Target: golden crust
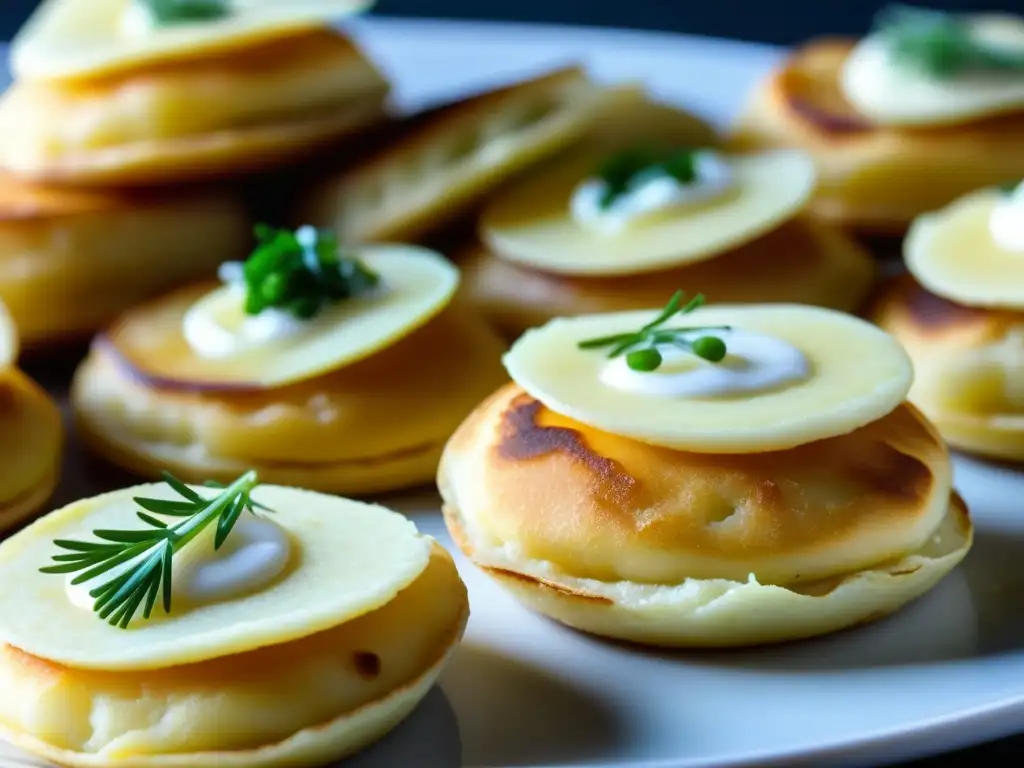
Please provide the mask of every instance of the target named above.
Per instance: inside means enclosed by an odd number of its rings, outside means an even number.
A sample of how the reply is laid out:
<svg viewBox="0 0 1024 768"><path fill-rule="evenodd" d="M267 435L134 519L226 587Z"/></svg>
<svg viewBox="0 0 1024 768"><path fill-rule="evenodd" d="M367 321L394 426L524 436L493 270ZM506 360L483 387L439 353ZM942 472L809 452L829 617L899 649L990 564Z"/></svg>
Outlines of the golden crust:
<svg viewBox="0 0 1024 768"><path fill-rule="evenodd" d="M0 153L2 164L22 175L37 180L89 185L153 184L234 173L286 163L382 119L388 84L350 41L331 30L317 30L241 50L199 59L153 65L129 74L62 84L17 82L0 100L0 124L7 139Z"/></svg>
<svg viewBox="0 0 1024 768"><path fill-rule="evenodd" d="M786 588L761 584L752 578L744 582L688 580L680 585L642 585L571 578L543 566L526 573L523 563L498 567L483 561L462 525L463 516L453 505L444 506L446 524L461 549L489 575L527 607L578 630L631 642L668 647L716 648L758 645L814 637L883 618L932 588L965 557L973 544L973 526L963 500L955 493L950 496L949 512L931 541L920 550L864 570Z"/></svg>
<svg viewBox="0 0 1024 768"><path fill-rule="evenodd" d="M875 267L870 255L848 237L828 225L800 217L753 241L703 263L645 274L604 278L557 275L517 265L488 253L485 247L474 242L455 255L463 273L463 287L469 303L504 334L514 336L556 317L645 308L661 305L674 287L705 294L711 301L729 303L788 302L815 305L853 312L858 310L868 295L875 277Z"/></svg>
<svg viewBox="0 0 1024 768"><path fill-rule="evenodd" d="M60 411L49 395L25 375L16 369L5 369L0 376L0 452L5 457L0 476L0 534L16 527L40 511L53 492L58 481L64 437Z"/></svg>
<svg viewBox="0 0 1024 768"><path fill-rule="evenodd" d="M327 763L358 750L397 724L426 693L464 630L469 608L466 591L447 552L435 543L430 564L421 576L384 607L332 629L295 641L222 659L143 673L86 672L58 665L9 646L0 647L0 728L11 742L62 765L91 767L111 764L167 768L204 768L211 765L253 768ZM125 751L133 756L129 763L123 762Z"/></svg>
<svg viewBox="0 0 1024 768"><path fill-rule="evenodd" d="M843 96L839 83L839 72L854 43L848 40L825 39L811 42L794 52L762 85L728 141L731 147L742 150L795 145L811 153L818 162L820 173L818 193L810 209L816 215L845 226L878 233L901 233L917 215L940 207L973 190L1024 176L1024 113L981 120L969 124L916 130L876 127L853 109Z"/></svg>
<svg viewBox="0 0 1024 768"><path fill-rule="evenodd" d="M303 485L314 489L348 493L364 493L426 482L432 477L443 442L478 401L507 378L499 361L504 345L493 333L458 307L451 307L413 334L368 359L317 378L264 392L203 391L197 392L163 389L126 365L109 344L97 344L76 375L71 396L76 417L90 445L107 458L145 476L157 476L161 467L176 466L184 479L237 476L237 467L256 467L267 482Z"/></svg>
<svg viewBox="0 0 1024 768"><path fill-rule="evenodd" d="M907 274L889 282L877 298L872 309L872 318L902 343L915 364L915 381L909 397L930 417L950 446L1000 459L1024 460L1024 395L1018 382L1024 380L1018 360L1024 340L1024 313L963 306L931 293Z"/></svg>
<svg viewBox="0 0 1024 768"><path fill-rule="evenodd" d="M134 304L181 283L212 274L220 262L243 258L251 245L250 221L242 201L220 190L191 189L175 195L147 193L136 194L37 187L3 175L0 179L0 296L13 317L23 344L28 347L94 332Z"/></svg>
<svg viewBox="0 0 1024 768"><path fill-rule="evenodd" d="M570 67L431 110L407 122L406 130L355 167L315 184L298 206L294 217L305 223L334 227L342 239L349 242L388 241L416 241L436 232L478 202L491 189L517 171L582 138L589 127L610 110L615 94L590 82L581 68Z"/></svg>
<svg viewBox="0 0 1024 768"><path fill-rule="evenodd" d="M745 455L706 455L664 449L596 430L551 412L515 385L507 385L482 404L463 424L448 443L439 471L439 483L445 503L461 511L475 541L514 549L518 558L549 562L578 578L652 584L677 584L688 578L744 580L753 572L762 584L791 585L854 571L913 551L926 542L947 512L951 481L948 452L932 426L908 404L879 420L850 434L787 450Z"/></svg>

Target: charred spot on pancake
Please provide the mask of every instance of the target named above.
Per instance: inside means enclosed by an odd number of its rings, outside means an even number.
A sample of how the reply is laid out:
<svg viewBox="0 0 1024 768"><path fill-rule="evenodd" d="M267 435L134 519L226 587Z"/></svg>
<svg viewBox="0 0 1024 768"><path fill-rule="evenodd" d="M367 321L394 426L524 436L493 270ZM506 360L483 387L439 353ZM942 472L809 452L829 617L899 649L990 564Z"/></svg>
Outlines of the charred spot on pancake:
<svg viewBox="0 0 1024 768"><path fill-rule="evenodd" d="M353 661L354 667L358 675L365 680L372 681L379 677L381 670L381 659L377 654L365 651L356 651L353 656Z"/></svg>
<svg viewBox="0 0 1024 768"><path fill-rule="evenodd" d="M566 427L541 425L538 419L544 407L539 401L526 394L520 394L513 399L503 414L500 427L500 439L496 447L498 455L505 460L524 462L556 454L560 454L585 467L600 480L598 496L615 506L632 498L639 482L616 461L603 456L591 449L580 432Z"/></svg>

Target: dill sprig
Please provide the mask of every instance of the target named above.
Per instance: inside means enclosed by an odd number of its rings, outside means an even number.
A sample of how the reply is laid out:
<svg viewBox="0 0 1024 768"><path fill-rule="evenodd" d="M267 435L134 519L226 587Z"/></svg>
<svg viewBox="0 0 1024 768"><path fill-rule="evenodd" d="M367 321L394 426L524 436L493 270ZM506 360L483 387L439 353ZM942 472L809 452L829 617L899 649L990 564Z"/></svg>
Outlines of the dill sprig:
<svg viewBox="0 0 1024 768"><path fill-rule="evenodd" d="M70 582L75 586L99 577L124 564L130 565L89 592L94 601L93 610L104 620L115 627L126 628L141 608L144 619L149 619L160 595L165 613L170 613L172 605L172 568L174 555L187 545L212 524L216 523L214 551L222 547L243 512L254 513L254 508L273 511L251 499L251 493L258 484L257 472L248 471L226 487L211 483L207 486L223 489L216 497L206 498L167 472L162 473L163 480L179 495L180 499L133 498L140 508L136 516L149 527L140 529L93 530L96 541L57 540L53 543L64 552L53 556L54 565L42 568L41 572L51 574L81 573ZM172 525L153 515L181 519Z"/></svg>
<svg viewBox="0 0 1024 768"><path fill-rule="evenodd" d="M586 350L610 347L607 358L615 358L625 354L627 364L633 371L646 372L657 370L664 360L658 346L674 346L685 350L709 362L718 363L727 355L726 343L719 337L705 332L717 330L730 330L730 326L700 326L665 328L664 324L677 315L687 315L705 304L705 297L699 293L683 305L684 291L676 292L656 318L636 331L585 340L578 343L578 348ZM702 333L696 338L689 338L695 333Z"/></svg>
<svg viewBox="0 0 1024 768"><path fill-rule="evenodd" d="M230 14L231 10L229 0L137 0L150 14L157 23L165 25L214 20L222 18Z"/></svg>
<svg viewBox="0 0 1024 768"><path fill-rule="evenodd" d="M259 225L254 229L258 244L244 263L233 262L222 265L221 276L228 281L242 284L246 291L244 309L248 315L257 315L267 309L274 308L289 312L298 319L310 319L332 303L363 294L379 285L379 276L356 257L343 253L333 233L306 226L294 231Z"/></svg>
<svg viewBox="0 0 1024 768"><path fill-rule="evenodd" d="M876 17L874 30L883 39L895 63L937 79L947 79L965 72L1024 72L1024 55L988 44L973 34L970 26L963 16L945 12L902 5L894 5L884 8Z"/></svg>

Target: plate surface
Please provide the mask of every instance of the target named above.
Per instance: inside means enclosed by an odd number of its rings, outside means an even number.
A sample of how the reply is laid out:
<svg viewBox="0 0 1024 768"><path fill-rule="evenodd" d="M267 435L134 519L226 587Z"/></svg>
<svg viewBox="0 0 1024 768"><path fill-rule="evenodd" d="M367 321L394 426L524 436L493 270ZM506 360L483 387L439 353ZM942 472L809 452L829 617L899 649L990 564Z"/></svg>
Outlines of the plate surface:
<svg viewBox="0 0 1024 768"><path fill-rule="evenodd" d="M963 458L957 460L957 483L978 522L976 546L966 562L929 595L888 620L824 639L753 652L680 654L639 651L583 636L527 612L457 555L459 566L470 588L473 613L465 641L441 683L408 721L380 745L345 763L344 768L550 766L601 768L723 768L727 766L871 765L945 751L1009 734L1024 727L1024 539L1024 473ZM645 33L520 26L368 19L355 24L355 32L397 83L400 103L415 106L579 59L605 80L641 79L661 98L688 104L722 124L735 113L749 89L778 57L777 50L759 46ZM382 500L405 512L450 548L432 492ZM71 465L58 502L126 482L82 463ZM0 746L0 766L39 765ZM55 371L32 371L45 381L65 378Z"/></svg>

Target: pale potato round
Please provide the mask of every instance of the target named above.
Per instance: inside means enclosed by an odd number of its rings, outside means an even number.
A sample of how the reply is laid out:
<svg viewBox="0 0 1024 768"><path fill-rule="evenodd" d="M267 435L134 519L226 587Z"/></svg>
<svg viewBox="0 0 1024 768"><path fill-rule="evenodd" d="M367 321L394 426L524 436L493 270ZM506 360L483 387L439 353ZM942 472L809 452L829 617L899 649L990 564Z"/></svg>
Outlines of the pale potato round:
<svg viewBox="0 0 1024 768"><path fill-rule="evenodd" d="M1003 195L996 189L984 189L963 197L941 210L919 217L912 225L904 242L904 254L907 266L918 282L934 293L958 303L982 307L999 307L1024 310L1024 253L1012 253L994 241L990 228L990 216Z"/></svg>
<svg viewBox="0 0 1024 768"><path fill-rule="evenodd" d="M580 350L579 341L634 331L656 318L658 310L611 313L554 319L543 327L526 332L503 358L512 379L550 409L607 432L666 447L708 453L751 453L788 448L844 434L881 418L903 402L914 378L908 355L894 338L861 319L831 310L798 305L772 305L718 305L704 307L666 323L664 327L721 326L768 335L792 344L806 356L812 373L807 379L769 390L728 397L660 397L633 393L607 386L599 380L602 368L609 362L606 349ZM713 365L694 356L694 365Z"/></svg>
<svg viewBox="0 0 1024 768"><path fill-rule="evenodd" d="M915 380L909 398L928 415L948 443L954 448L998 459L1017 461L1024 460L1024 372L1021 365L1024 351L1024 313L960 305L933 294L908 276L892 283L880 297L873 311L873 319L899 340L911 356L915 370Z"/></svg>
<svg viewBox="0 0 1024 768"><path fill-rule="evenodd" d="M221 262L243 258L252 246L251 220L240 198L222 190L192 189L176 194L64 189L31 185L6 174L0 178L0 298L7 307L25 347L34 347L88 335L106 325L124 310L163 291L192 280L212 275Z"/></svg>
<svg viewBox="0 0 1024 768"><path fill-rule="evenodd" d="M64 431L58 406L47 393L17 369L8 367L0 371L0 453L4 458L0 468L0 534L15 527L42 509L58 483L64 440Z"/></svg>
<svg viewBox="0 0 1024 768"><path fill-rule="evenodd" d="M794 639L829 632L890 612L930 588L967 554L973 531L962 502L951 493L950 457L936 430L909 404L850 434L787 450L750 455L695 454L656 447L600 431L550 411L515 385L500 390L465 421L448 444L438 474L447 525L464 553L530 607L571 625L602 635L659 645L728 646Z"/></svg>
<svg viewBox="0 0 1024 768"><path fill-rule="evenodd" d="M434 542L428 567L392 600L377 610L303 639L216 660L149 672L85 672L54 664L8 646L0 647L0 734L26 750L66 766L100 768L121 764L128 754L134 768L205 768L222 765L243 768L326 764L363 748L399 723L430 688L462 633L468 612L467 594L449 555Z"/></svg>
<svg viewBox="0 0 1024 768"><path fill-rule="evenodd" d="M304 32L334 23L342 16L360 11L372 4L372 0L290 0L286 4L276 0L250 0L236 6L229 17L192 24L159 27L136 34L125 34L127 3L123 0L46 0L11 42L11 71L17 79L70 79L105 75L171 59L189 59L212 52L242 48L268 40Z"/></svg>
<svg viewBox="0 0 1024 768"><path fill-rule="evenodd" d="M188 287L127 311L104 334L128 365L166 388L201 389L269 390L307 380L360 362L390 346L430 321L449 304L459 284L459 271L439 253L411 245L365 246L354 254L381 278L378 289L334 303L308 322L303 334L224 358L201 357L187 342L182 329L183 317L192 308L214 311L242 305L242 295L231 287L205 284Z"/></svg>
<svg viewBox="0 0 1024 768"><path fill-rule="evenodd" d="M707 261L654 272L613 276L569 276L546 272L506 261L475 241L452 255L462 272L463 291L471 305L497 329L511 338L560 316L650 308L665 300L666 286L696 287L714 303L796 303L822 306L853 313L859 312L873 285L876 272L874 258L850 237L833 227L802 216L785 223L765 235Z"/></svg>
<svg viewBox="0 0 1024 768"><path fill-rule="evenodd" d="M474 316L453 305L414 333L361 362L285 387L259 391L166 389L142 371L127 364L116 343L97 343L75 376L71 398L79 430L91 450L139 475L156 478L166 468L187 479L232 479L252 466L268 481L346 494L365 494L425 483L432 479L444 443L470 409L507 378L499 359L506 345Z"/></svg>
<svg viewBox="0 0 1024 768"><path fill-rule="evenodd" d="M824 37L810 42L792 52L756 90L752 100L737 122L725 144L736 151L754 151L780 147L799 147L813 155L819 172L819 185L807 211L832 223L866 233L902 236L913 218L943 206L976 189L1024 177L1024 111L962 124L914 130L877 126L850 105L840 87L840 72L856 41Z"/></svg>
<svg viewBox="0 0 1024 768"><path fill-rule="evenodd" d="M727 195L652 221L639 223L613 235L593 232L582 227L571 218L570 202L574 188L600 166L601 156L585 152L560 163L538 169L522 181L498 193L480 216L480 237L496 253L513 262L559 274L574 275L625 275L660 270L706 260L761 236L795 216L814 192L815 170L812 158L798 151L779 151L728 156L736 178L736 188Z"/></svg>
<svg viewBox="0 0 1024 768"><path fill-rule="evenodd" d="M158 608L149 620L136 619L127 630L110 626L92 612L69 602L66 577L39 572L59 550L52 544L56 538L93 540L93 529L140 529L134 497L179 498L165 483L123 489L73 503L38 520L0 545L0 580L18 583L18 589L0 592L0 641L34 656L78 669L111 672L162 669L244 653L262 647L295 641L336 626L384 606L423 573L429 560L433 540L420 534L410 520L383 507L281 486L260 485L252 497L277 511L271 519L286 530L294 545L294 556L280 577L259 592L227 602L178 606L169 617ZM196 485L196 490L212 497L216 492Z"/></svg>
<svg viewBox="0 0 1024 768"><path fill-rule="evenodd" d="M0 149L0 163L26 178L76 186L145 186L210 177L224 177L285 165L317 149L361 130L382 119L389 84L351 41L336 31L317 27L284 38L265 41L240 50L215 51L202 58L159 62L125 73L84 81L17 81L0 99L0 127L7 139Z"/></svg>

